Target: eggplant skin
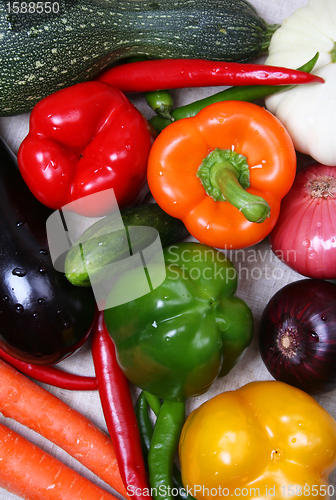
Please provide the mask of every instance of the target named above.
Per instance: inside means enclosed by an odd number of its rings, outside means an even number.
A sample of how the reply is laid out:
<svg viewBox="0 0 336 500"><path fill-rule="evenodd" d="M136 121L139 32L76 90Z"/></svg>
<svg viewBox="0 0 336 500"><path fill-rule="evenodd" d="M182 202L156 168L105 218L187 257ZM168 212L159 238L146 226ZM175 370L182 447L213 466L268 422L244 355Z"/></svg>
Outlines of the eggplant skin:
<svg viewBox="0 0 336 500"><path fill-rule="evenodd" d="M78 288L69 283L64 274L54 269L49 251L46 230L46 221L52 211L40 203L29 190L22 178L16 163L16 159L1 139L0 144L0 348L16 358L29 363L40 364L54 364L76 351L85 341L90 331L95 311L95 300L91 288Z"/></svg>

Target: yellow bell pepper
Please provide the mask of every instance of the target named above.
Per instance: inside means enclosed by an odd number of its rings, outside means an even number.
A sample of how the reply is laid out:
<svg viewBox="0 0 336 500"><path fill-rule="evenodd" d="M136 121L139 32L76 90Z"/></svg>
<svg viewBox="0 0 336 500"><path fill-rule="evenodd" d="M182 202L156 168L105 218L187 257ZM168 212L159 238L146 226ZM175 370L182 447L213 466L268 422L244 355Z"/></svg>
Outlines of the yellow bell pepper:
<svg viewBox="0 0 336 500"><path fill-rule="evenodd" d="M188 416L181 434L179 449L182 478L185 489L198 500L225 500L225 497L242 497L242 500L251 499L266 499L320 498L326 500L335 493L334 488L328 481L328 476L336 466L336 423L332 416L309 395L298 389L278 381L251 382L236 391L225 392L207 401Z"/></svg>

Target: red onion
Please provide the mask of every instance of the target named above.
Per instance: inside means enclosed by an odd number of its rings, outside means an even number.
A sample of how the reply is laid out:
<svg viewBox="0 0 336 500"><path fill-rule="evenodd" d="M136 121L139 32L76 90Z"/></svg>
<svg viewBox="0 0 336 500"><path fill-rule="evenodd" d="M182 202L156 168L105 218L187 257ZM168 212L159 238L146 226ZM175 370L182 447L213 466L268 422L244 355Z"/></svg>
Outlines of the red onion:
<svg viewBox="0 0 336 500"><path fill-rule="evenodd" d="M270 235L270 240L273 251L279 258L295 271L305 276L320 279L331 279L336 278L336 168L315 163L298 172L292 188L282 201L280 215L276 225Z"/></svg>
<svg viewBox="0 0 336 500"><path fill-rule="evenodd" d="M310 279L304 279L286 285L273 296L263 311L259 329L259 347L261 356L270 374L277 380L288 383L305 391L310 394L320 394L336 389L336 284L327 281Z"/></svg>

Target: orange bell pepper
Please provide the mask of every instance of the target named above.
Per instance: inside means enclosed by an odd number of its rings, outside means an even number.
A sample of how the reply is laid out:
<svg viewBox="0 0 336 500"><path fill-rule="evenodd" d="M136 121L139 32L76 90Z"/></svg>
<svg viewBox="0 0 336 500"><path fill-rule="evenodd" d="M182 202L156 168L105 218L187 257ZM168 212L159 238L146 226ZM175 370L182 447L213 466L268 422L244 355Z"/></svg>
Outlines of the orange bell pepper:
<svg viewBox="0 0 336 500"><path fill-rule="evenodd" d="M192 236L202 243L222 249L232 249L243 248L256 244L268 235L278 219L281 200L292 186L296 172L296 156L292 140L282 124L276 117L258 105L241 101L227 101L213 104L205 108L193 117L179 120L166 127L155 140L149 156L147 174L150 191L158 204L171 216L181 219Z"/></svg>

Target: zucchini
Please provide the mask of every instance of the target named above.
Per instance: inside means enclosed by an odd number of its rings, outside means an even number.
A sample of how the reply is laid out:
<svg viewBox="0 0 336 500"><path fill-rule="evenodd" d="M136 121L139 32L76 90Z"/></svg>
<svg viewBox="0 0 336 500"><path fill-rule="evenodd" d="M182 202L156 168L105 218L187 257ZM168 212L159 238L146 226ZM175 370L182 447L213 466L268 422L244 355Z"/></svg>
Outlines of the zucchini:
<svg viewBox="0 0 336 500"><path fill-rule="evenodd" d="M184 238L189 234L181 221L167 214L155 203L149 203L144 205L124 209L120 211L123 223L127 231L133 226L141 226L141 232L137 231L136 237L131 240L130 246L124 230L115 230L116 220L114 215L109 215L90 226L70 249L66 255L65 264L65 275L72 284L78 286L91 286L91 283L96 283L110 279L122 273L124 269L129 268L129 264L123 261L130 253L130 249L133 254L148 247L157 238L157 233L152 228L156 229L160 236L162 247L172 244ZM121 262L116 273L116 267L111 268L105 267L117 261Z"/></svg>
<svg viewBox="0 0 336 500"><path fill-rule="evenodd" d="M118 60L133 56L184 58L199 58L243 62L249 60L267 48L270 38L269 27L259 16L255 8L245 0L96 0L53 0L49 2L0 2L0 72L1 76L0 91L0 115L7 116L27 112L42 98L59 89L95 77L100 71ZM37 12L37 4L42 12ZM31 5L29 13L26 7Z"/></svg>

